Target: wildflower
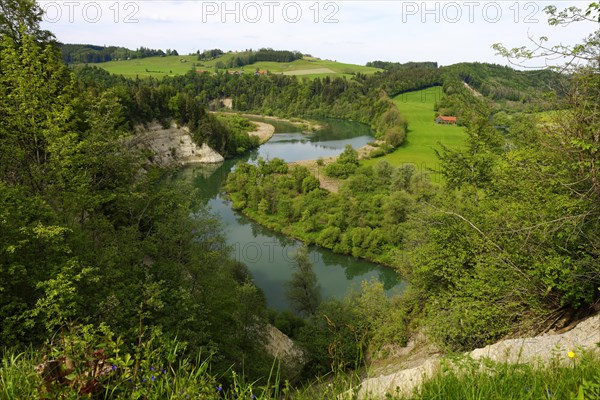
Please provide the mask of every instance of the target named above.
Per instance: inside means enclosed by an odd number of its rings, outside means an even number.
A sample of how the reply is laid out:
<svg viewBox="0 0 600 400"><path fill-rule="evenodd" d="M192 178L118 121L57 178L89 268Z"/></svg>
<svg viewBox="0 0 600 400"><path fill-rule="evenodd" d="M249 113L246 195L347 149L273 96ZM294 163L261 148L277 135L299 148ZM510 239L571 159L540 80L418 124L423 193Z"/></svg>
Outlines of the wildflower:
<svg viewBox="0 0 600 400"><path fill-rule="evenodd" d="M149 370L152 371L154 371L154 367L152 366L150 366Z"/></svg>
<svg viewBox="0 0 600 400"><path fill-rule="evenodd" d="M550 389L547 389L547 394L549 398L552 397L552 394Z"/></svg>
<svg viewBox="0 0 600 400"><path fill-rule="evenodd" d="M255 399L257 397L253 394L251 394L250 398L253 399Z"/></svg>
<svg viewBox="0 0 600 400"><path fill-rule="evenodd" d="M222 391L222 387L220 384L217 388L217 391Z"/></svg>
<svg viewBox="0 0 600 400"><path fill-rule="evenodd" d="M156 379L154 375L151 377L152 382L153 381Z"/></svg>
<svg viewBox="0 0 600 400"><path fill-rule="evenodd" d="M569 358L573 358L575 357L575 353L573 351L569 351L567 354Z"/></svg>
<svg viewBox="0 0 600 400"><path fill-rule="evenodd" d="M113 370L111 371L115 371L117 369L116 365L112 365L111 369Z"/></svg>

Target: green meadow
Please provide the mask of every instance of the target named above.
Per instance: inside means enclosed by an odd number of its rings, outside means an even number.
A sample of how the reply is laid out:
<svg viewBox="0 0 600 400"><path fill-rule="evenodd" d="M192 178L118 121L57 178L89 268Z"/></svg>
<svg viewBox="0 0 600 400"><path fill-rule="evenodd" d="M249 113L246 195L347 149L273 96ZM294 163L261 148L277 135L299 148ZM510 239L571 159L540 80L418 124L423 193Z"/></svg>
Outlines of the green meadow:
<svg viewBox="0 0 600 400"><path fill-rule="evenodd" d="M204 70L213 72L217 63L221 62L225 64L232 58L243 53L228 53L209 61L199 61L195 55L184 56L148 57L148 58L114 61L95 64L111 73L123 75L129 77L146 77L151 76L157 78L172 75L181 75L191 70ZM274 74L296 75L309 78L321 77L350 76L357 73L370 74L381 70L375 68L320 59L312 57L303 57L305 58L288 63L270 62L259 62L239 68L230 68L231 71L242 71L246 73L254 73L257 69L266 70Z"/></svg>
<svg viewBox="0 0 600 400"><path fill-rule="evenodd" d="M365 165L375 165L379 160L383 159L396 166L412 162L419 171L437 170L438 160L434 150L440 148L439 143L449 147L456 147L462 144L466 136L464 128L454 125L443 125L434 123L434 105L443 93L441 87L432 87L427 89L400 94L393 99L403 116L408 122L408 131L404 144L393 152L385 156L364 161ZM437 178L434 173L432 179Z"/></svg>
<svg viewBox="0 0 600 400"><path fill-rule="evenodd" d="M198 62L196 56L167 56L163 57L150 57L137 59L113 61L101 63L93 64L108 71L109 73L122 75L128 77L147 77L151 76L157 78L161 78L170 75L182 75L194 68L194 63Z"/></svg>

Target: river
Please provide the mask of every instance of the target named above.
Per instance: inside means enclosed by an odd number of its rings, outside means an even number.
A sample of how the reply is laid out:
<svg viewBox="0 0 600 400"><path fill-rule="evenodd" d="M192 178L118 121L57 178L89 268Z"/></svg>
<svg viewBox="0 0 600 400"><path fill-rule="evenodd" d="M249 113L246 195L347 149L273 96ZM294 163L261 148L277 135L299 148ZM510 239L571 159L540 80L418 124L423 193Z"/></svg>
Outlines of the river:
<svg viewBox="0 0 600 400"><path fill-rule="evenodd" d="M229 160L217 165L188 166L179 173L178 178L192 181L194 186L200 190L203 200L220 220L227 242L233 249L233 257L247 265L253 276L255 284L263 290L268 306L279 310L290 309L285 294L285 283L289 281L294 270L292 258L301 243L263 227L232 209L231 204L222 192L222 187L230 171L240 161L254 162L260 157L267 159L278 157L288 162L339 155L347 144L351 144L354 148L358 148L373 140L369 128L363 125L345 121L323 120L324 128L316 133L308 135L302 134L295 125L267 120L276 127L275 135L259 148L240 158ZM315 247L309 247L309 255L319 282L323 299L332 297L341 298L352 288L359 288L362 281L373 279L381 281L388 292L399 291L402 286L397 275L393 270L368 261L334 253L326 249Z"/></svg>

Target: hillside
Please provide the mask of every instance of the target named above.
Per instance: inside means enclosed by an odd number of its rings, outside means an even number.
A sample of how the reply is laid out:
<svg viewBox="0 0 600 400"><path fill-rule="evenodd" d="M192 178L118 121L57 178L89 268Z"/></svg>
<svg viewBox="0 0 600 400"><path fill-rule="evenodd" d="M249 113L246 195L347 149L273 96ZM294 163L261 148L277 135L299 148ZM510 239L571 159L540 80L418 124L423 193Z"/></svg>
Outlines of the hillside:
<svg viewBox="0 0 600 400"><path fill-rule="evenodd" d="M238 56L244 56L244 52L227 53L208 61L200 61L196 55L154 57L106 62L95 64L111 73L123 75L127 77L149 77L162 78L166 76L182 75L191 70L214 72L216 70L242 71L246 73L253 73L257 70L265 70L272 74L299 75L311 78L329 76L350 76L357 73L371 74L381 70L375 68L343 63L306 56L301 59L290 62L281 62L263 61L236 68L223 68L232 59Z"/></svg>
<svg viewBox="0 0 600 400"><path fill-rule="evenodd" d="M434 122L435 115L434 105L442 95L442 88L438 86L422 90L409 92L395 96L393 100L403 116L408 122L408 129L406 138L403 144L393 152L382 157L364 161L365 165L374 165L381 160L387 160L391 165L399 166L409 163L414 164L417 169L422 171L436 170L439 162L434 150L439 147L440 143L452 147L459 146L465 138L464 128L454 125L441 125ZM438 174L431 174L432 180L437 181Z"/></svg>

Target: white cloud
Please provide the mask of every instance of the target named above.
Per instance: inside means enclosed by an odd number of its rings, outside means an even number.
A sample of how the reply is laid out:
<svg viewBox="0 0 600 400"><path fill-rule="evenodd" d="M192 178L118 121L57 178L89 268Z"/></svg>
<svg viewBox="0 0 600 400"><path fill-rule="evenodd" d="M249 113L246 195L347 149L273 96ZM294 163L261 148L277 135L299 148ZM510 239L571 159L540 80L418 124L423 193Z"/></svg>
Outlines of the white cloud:
<svg viewBox="0 0 600 400"><path fill-rule="evenodd" d="M141 46L156 48L174 48L183 53L212 48L228 50L267 47L302 51L323 58L361 64L371 60L410 61L436 61L444 65L464 61L474 61L504 63L490 48L493 43L501 42L509 47L526 45L528 34L537 37L546 35L557 42L574 43L597 27L583 24L575 24L567 28L548 27L543 9L546 2L459 1L290 1L230 1L38 1L49 12L45 17L44 27L54 32L59 40L68 43L112 44L133 48ZM558 7L570 5L587 6L585 2L559 2Z"/></svg>

